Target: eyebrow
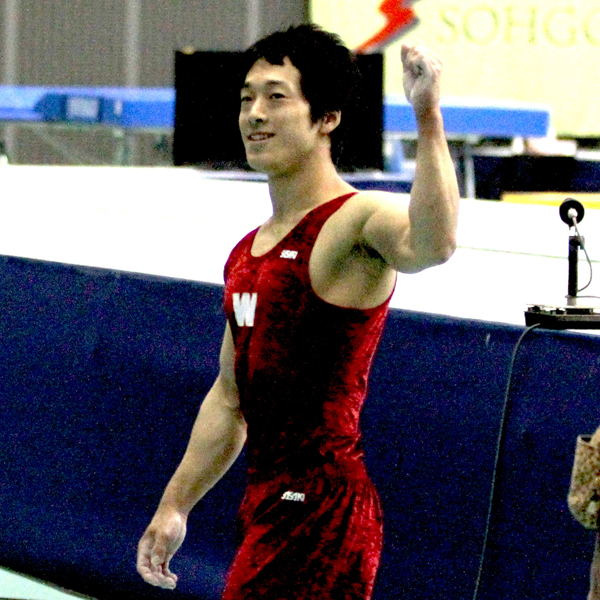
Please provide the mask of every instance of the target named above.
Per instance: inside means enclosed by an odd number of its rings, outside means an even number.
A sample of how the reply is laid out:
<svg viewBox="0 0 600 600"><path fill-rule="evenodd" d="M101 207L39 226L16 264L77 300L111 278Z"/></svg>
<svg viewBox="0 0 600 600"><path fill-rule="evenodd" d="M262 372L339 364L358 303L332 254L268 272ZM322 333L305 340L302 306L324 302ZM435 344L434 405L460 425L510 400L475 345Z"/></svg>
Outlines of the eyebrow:
<svg viewBox="0 0 600 600"><path fill-rule="evenodd" d="M287 85L286 81L280 80L270 80L264 83L265 87L275 87L281 85ZM241 88L241 90L248 89L254 86L250 83L247 80Z"/></svg>

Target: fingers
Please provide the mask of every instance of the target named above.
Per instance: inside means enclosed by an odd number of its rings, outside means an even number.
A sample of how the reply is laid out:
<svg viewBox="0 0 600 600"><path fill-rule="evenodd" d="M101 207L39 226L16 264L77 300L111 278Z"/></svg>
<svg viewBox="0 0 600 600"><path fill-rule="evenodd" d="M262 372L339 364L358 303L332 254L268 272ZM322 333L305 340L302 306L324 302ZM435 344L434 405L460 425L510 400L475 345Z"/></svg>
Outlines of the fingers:
<svg viewBox="0 0 600 600"><path fill-rule="evenodd" d="M421 44L415 43L412 44L404 43L401 49L401 54L402 62L405 68L410 70L414 76L425 74L432 76L437 75L441 70L442 63L439 57L428 48Z"/></svg>
<svg viewBox="0 0 600 600"><path fill-rule="evenodd" d="M407 99L412 105L417 118L437 114L439 107L441 71L441 61L434 53L421 44L406 44L402 44L403 86Z"/></svg>
<svg viewBox="0 0 600 600"><path fill-rule="evenodd" d="M176 575L170 571L169 564L173 556L184 540L186 531L186 515L175 510L163 509L158 511L138 544L137 571L147 583L166 589L175 589L178 579Z"/></svg>
<svg viewBox="0 0 600 600"><path fill-rule="evenodd" d="M175 589L177 581L177 576L170 571L169 566L171 556L167 556L163 548L161 547L151 556L151 563L154 568L153 572L155 577L159 580L159 586L168 589Z"/></svg>
<svg viewBox="0 0 600 600"><path fill-rule="evenodd" d="M142 538L138 546L137 567L137 571L147 583L165 589L175 589L177 581L177 576L169 570L169 563L172 556L168 555L166 539L147 533Z"/></svg>
<svg viewBox="0 0 600 600"><path fill-rule="evenodd" d="M431 49L420 43L403 43L401 49L401 56L403 60L407 59L411 59L428 58L439 62L440 60L438 56Z"/></svg>

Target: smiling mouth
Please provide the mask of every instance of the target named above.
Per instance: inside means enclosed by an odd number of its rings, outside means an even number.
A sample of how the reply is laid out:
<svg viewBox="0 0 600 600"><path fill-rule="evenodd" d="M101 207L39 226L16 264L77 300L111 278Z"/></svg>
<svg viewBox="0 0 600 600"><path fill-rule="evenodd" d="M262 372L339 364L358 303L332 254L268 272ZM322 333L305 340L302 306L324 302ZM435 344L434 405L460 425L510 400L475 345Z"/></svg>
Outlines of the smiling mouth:
<svg viewBox="0 0 600 600"><path fill-rule="evenodd" d="M275 134L267 133L256 133L258 134L254 134L247 136L247 139L252 142L259 142L264 141L273 137L274 135Z"/></svg>

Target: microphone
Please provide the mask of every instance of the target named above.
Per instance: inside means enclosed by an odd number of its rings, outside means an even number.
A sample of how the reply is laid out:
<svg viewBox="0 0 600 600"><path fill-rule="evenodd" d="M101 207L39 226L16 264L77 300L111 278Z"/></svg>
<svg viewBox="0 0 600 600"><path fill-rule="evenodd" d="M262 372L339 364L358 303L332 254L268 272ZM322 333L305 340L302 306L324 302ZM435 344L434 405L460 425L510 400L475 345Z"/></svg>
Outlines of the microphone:
<svg viewBox="0 0 600 600"><path fill-rule="evenodd" d="M585 213L583 205L578 200L571 198L566 198L560 206L559 213L562 221L570 227L582 221Z"/></svg>
<svg viewBox="0 0 600 600"><path fill-rule="evenodd" d="M586 289L592 281L592 264L585 248L585 240L579 233L577 224L584 218L584 207L580 202L572 198L566 198L559 207L560 219L569 226L568 265L568 283L567 306L554 308L537 305L530 306L525 313L526 326L538 325L552 329L600 329L600 309L578 305L578 293ZM584 250L590 269L590 281L579 290L578 283L578 254L579 248Z"/></svg>
<svg viewBox="0 0 600 600"><path fill-rule="evenodd" d="M583 219L584 213L584 207L580 202L572 198L566 198L560 206L559 213L562 221L575 230L575 234L570 235L569 240L569 250L568 261L569 269L567 301L570 306L575 306L577 294L580 290L578 288L578 252L580 247L585 250L584 244L584 240L579 234L577 224Z"/></svg>

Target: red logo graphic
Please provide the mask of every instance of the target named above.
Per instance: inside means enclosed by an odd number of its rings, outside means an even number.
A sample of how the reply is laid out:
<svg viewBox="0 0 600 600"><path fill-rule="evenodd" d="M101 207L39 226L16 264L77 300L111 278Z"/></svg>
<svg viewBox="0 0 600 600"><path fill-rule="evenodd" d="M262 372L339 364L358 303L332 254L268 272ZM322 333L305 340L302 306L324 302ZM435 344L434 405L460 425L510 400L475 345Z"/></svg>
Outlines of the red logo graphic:
<svg viewBox="0 0 600 600"><path fill-rule="evenodd" d="M410 28L417 24L418 20L414 11L411 6L413 0L383 0L378 9L387 19L386 25L370 39L359 46L356 50L357 53L366 54L381 51L386 46L397 39L400 35L406 32Z"/></svg>

